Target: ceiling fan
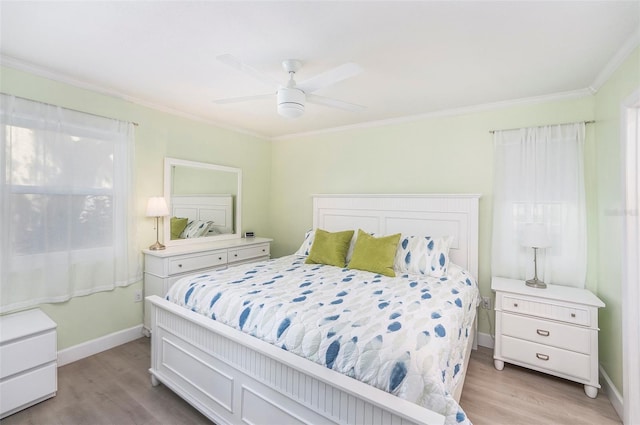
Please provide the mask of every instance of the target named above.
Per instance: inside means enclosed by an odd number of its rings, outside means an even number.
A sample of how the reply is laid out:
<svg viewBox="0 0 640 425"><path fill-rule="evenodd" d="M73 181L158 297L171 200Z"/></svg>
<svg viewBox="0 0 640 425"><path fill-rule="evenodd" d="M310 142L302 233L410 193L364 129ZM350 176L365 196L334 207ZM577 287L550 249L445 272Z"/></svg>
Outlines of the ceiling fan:
<svg viewBox="0 0 640 425"><path fill-rule="evenodd" d="M363 69L357 64L350 62L331 69L299 83L294 80L295 73L299 71L302 65L301 61L293 59L284 60L281 65L289 75L289 80L283 85L272 77L245 64L230 54L225 54L217 57L219 61L229 66L246 73L263 82L276 87L277 109L279 115L289 118L298 118L304 114L306 102L312 103L355 112L365 110L364 106L354 104L313 94L313 92L359 74ZM261 99L272 97L274 93L258 95L214 100L215 103L222 104Z"/></svg>

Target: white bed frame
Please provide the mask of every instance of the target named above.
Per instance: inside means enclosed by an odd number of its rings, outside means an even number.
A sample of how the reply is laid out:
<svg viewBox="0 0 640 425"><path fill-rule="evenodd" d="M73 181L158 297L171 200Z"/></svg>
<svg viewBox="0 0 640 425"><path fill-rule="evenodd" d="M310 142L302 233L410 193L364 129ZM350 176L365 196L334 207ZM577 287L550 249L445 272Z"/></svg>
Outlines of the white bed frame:
<svg viewBox="0 0 640 425"><path fill-rule="evenodd" d="M217 424L322 424L327 423L350 424L443 424L444 416L358 381L169 302L157 296L148 297L151 305L152 344L150 372L153 386L163 383ZM451 251L452 261L468 270L477 278L478 266L478 211L479 195L318 195L314 197L313 225L331 231L360 228L377 234L400 233L408 234L451 235L455 237ZM461 383L455 391L459 398L462 387Z"/></svg>

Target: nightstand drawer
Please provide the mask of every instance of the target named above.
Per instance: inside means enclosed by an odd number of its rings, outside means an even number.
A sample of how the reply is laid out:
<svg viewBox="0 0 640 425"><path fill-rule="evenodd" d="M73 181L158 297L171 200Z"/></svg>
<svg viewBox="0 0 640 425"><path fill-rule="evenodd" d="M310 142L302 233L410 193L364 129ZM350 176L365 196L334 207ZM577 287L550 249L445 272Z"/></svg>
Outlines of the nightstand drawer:
<svg viewBox="0 0 640 425"><path fill-rule="evenodd" d="M502 355L505 359L527 364L536 368L541 369L560 374L567 375L580 380L587 381L591 379L590 372L590 356L523 340L506 336L502 336Z"/></svg>
<svg viewBox="0 0 640 425"><path fill-rule="evenodd" d="M586 354L590 354L591 344L591 331L586 328L581 328L574 326L507 313L503 313L502 318L502 334L542 344L556 347Z"/></svg>
<svg viewBox="0 0 640 425"><path fill-rule="evenodd" d="M590 325L589 309L583 308L576 306L563 306L556 303L548 303L538 300L532 300L525 297L519 297L511 295L504 295L502 303L502 310L535 316L586 326Z"/></svg>
<svg viewBox="0 0 640 425"><path fill-rule="evenodd" d="M233 262L242 261L249 259L268 256L270 255L270 244L263 244L237 249L229 249L229 263Z"/></svg>
<svg viewBox="0 0 640 425"><path fill-rule="evenodd" d="M227 263L227 251L218 251L216 252L212 252L202 255L193 255L177 257L169 260L168 270L170 275L207 268L215 267L215 266Z"/></svg>
<svg viewBox="0 0 640 425"><path fill-rule="evenodd" d="M48 331L48 332L23 339L6 345L0 346L0 378L4 378L49 362L54 362L57 358L56 348L57 344L56 331Z"/></svg>
<svg viewBox="0 0 640 425"><path fill-rule="evenodd" d="M27 407L46 398L54 397L57 390L57 367L56 363L50 363L39 368L30 370L0 382L0 417L4 417L9 414Z"/></svg>

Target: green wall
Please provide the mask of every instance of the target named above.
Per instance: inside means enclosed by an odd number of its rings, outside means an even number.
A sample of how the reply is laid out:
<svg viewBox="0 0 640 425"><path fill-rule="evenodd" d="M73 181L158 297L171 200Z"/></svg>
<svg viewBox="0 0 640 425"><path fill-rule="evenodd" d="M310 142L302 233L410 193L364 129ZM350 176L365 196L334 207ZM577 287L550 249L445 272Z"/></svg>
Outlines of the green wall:
<svg viewBox="0 0 640 425"><path fill-rule="evenodd" d="M620 134L621 122L621 109L623 101L640 88L640 47L634 52L598 92L595 97L596 101L596 114L597 166L595 172L595 179L597 186L597 207L598 237L597 241L598 257L597 275L598 285L598 296L606 303L606 308L601 310L599 315L600 335L600 362L618 390L622 393L623 384L622 357L622 266L621 257L623 216L622 157Z"/></svg>
<svg viewBox="0 0 640 425"><path fill-rule="evenodd" d="M243 227L264 236L271 236L267 212L269 203L268 191L271 167L270 162L271 143L266 140L145 107L111 96L72 86L2 66L0 70L0 91L35 100L54 104L95 114L138 123L135 139L135 160L137 236L134 247L140 250L152 244L156 237L153 218L145 217L146 201L150 196L163 196L163 160L165 156L196 161L200 161L241 168L243 172ZM142 303L134 303L134 293L142 288L142 283L138 282L128 287L76 298L64 303L40 306L58 325L58 350L63 349L142 324Z"/></svg>

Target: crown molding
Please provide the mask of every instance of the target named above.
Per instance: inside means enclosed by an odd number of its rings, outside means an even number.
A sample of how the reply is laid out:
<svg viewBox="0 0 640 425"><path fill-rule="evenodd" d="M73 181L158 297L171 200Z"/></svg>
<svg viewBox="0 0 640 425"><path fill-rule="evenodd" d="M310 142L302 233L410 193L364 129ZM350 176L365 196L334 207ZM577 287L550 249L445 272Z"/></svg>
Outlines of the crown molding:
<svg viewBox="0 0 640 425"><path fill-rule="evenodd" d="M591 84L589 88L594 95L609 79L613 74L627 59L630 55L640 44L640 28L638 28L612 57Z"/></svg>
<svg viewBox="0 0 640 425"><path fill-rule="evenodd" d="M297 133L271 137L269 139L274 141L313 136L358 129L362 129L393 125L416 121L436 118L462 115L517 106L530 105L555 101L569 100L592 96L593 92L588 88L552 94L483 104L474 105L466 107L456 108L389 119L379 120L350 125L336 127L313 131Z"/></svg>

